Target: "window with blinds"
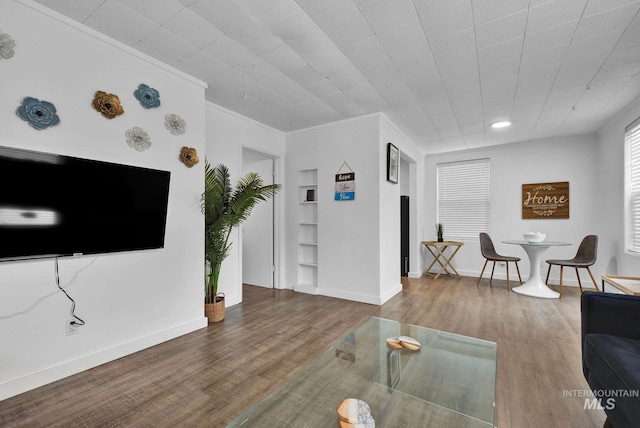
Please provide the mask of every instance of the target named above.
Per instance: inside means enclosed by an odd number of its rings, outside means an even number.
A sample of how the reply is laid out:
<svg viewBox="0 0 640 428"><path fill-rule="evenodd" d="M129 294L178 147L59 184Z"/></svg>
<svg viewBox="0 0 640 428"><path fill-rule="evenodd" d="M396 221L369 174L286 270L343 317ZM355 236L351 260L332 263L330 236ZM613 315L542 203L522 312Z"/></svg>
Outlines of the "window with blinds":
<svg viewBox="0 0 640 428"><path fill-rule="evenodd" d="M490 187L490 159L479 159L470 161L443 163L437 165L437 222L443 224L444 240L473 241L478 241L480 232L490 233L490 216L491 212Z"/></svg>
<svg viewBox="0 0 640 428"><path fill-rule="evenodd" d="M626 251L635 254L640 255L640 118L638 118L625 129L625 207L624 211L625 217L625 241Z"/></svg>

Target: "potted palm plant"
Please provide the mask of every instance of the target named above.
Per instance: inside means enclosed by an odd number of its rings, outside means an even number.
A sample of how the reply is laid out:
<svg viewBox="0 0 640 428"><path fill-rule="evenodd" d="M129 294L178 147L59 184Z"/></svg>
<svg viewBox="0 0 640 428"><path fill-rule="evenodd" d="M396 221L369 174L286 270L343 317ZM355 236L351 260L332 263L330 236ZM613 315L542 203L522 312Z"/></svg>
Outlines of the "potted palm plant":
<svg viewBox="0 0 640 428"><path fill-rule="evenodd" d="M256 173L249 173L239 179L236 186L232 189L228 168L222 164L212 167L205 159L205 189L202 195L202 211L205 217L205 260L208 266L205 278L205 313L211 322L223 321L224 317L224 294L218 292L218 281L222 263L229 254L231 232L248 218L254 206L276 195L281 188L280 184L264 185L260 176Z"/></svg>

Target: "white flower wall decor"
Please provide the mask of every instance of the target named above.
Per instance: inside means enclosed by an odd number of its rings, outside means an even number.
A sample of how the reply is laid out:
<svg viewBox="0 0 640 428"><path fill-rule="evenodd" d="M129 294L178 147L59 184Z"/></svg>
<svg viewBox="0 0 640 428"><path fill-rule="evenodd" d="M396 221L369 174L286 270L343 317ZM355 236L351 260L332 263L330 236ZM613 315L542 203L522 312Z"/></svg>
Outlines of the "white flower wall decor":
<svg viewBox="0 0 640 428"><path fill-rule="evenodd" d="M146 131L142 128L138 127L134 127L127 130L125 136L126 134L126 141L128 145L136 150L141 152L151 147L151 141L149 136Z"/></svg>
<svg viewBox="0 0 640 428"><path fill-rule="evenodd" d="M175 114L169 114L165 116L165 124L164 122L165 127L171 134L176 135L183 135L186 131L186 122L179 116Z"/></svg>

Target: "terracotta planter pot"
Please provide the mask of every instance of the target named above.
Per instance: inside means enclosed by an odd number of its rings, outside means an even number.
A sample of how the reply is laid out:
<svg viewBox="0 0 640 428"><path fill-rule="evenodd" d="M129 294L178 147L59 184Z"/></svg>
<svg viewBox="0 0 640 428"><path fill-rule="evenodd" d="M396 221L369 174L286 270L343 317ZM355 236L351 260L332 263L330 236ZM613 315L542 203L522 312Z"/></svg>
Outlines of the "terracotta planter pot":
<svg viewBox="0 0 640 428"><path fill-rule="evenodd" d="M209 323L215 322L219 322L224 320L225 312L225 294L221 292L216 295L214 299L216 303L205 304L205 315L208 319Z"/></svg>

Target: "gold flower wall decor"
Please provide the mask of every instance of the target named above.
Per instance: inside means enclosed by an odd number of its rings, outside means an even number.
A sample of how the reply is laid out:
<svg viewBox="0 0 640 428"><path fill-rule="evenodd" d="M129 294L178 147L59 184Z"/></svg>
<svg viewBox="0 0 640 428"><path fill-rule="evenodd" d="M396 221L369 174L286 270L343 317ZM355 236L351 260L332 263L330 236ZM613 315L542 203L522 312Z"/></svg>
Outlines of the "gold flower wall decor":
<svg viewBox="0 0 640 428"><path fill-rule="evenodd" d="M94 98L92 104L93 108L102 114L102 116L108 119L112 119L123 114L124 110L121 104L118 96L113 94L109 94L103 91L95 91Z"/></svg>
<svg viewBox="0 0 640 428"><path fill-rule="evenodd" d="M199 160L196 149L189 147L182 147L180 154L180 159L186 166L190 168L197 164Z"/></svg>

